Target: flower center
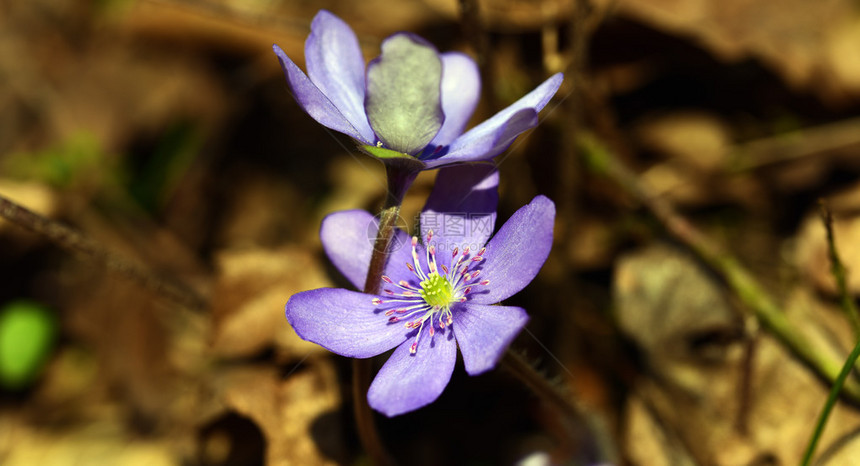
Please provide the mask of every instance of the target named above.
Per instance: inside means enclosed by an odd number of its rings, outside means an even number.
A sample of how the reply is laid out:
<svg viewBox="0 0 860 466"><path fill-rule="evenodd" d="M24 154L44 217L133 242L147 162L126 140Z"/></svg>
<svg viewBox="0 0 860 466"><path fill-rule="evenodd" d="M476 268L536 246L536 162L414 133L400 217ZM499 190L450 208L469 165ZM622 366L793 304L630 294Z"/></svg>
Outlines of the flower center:
<svg viewBox="0 0 860 466"><path fill-rule="evenodd" d="M440 276L437 272L433 272L428 275L428 278L420 283L422 290L420 294L426 303L435 309L440 309L449 307L452 301L453 293L453 289L447 278Z"/></svg>
<svg viewBox="0 0 860 466"><path fill-rule="evenodd" d="M485 247L473 255L467 247L461 253L456 247L452 252L450 269L444 264L438 266L436 258L436 246L431 243L434 232L430 231L426 238L427 249L422 262L417 250L418 238L412 237L412 263L407 263L406 267L415 276L411 281L401 280L396 283L388 276L381 276L384 282L399 289L383 288L386 297L374 297L372 302L383 311L390 325L402 322L407 329L418 329L410 349L411 354L416 354L419 339L426 324L428 328L427 332L432 337L437 329L442 330L453 324L452 308L455 304L467 301L474 286L489 286L489 280L475 281L481 272L480 267L484 259Z"/></svg>

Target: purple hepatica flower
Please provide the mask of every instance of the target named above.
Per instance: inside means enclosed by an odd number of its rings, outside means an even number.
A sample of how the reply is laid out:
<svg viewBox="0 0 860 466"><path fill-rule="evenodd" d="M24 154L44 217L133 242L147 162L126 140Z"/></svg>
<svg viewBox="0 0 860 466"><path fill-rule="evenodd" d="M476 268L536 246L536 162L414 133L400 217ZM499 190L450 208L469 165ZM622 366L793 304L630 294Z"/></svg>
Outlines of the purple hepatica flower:
<svg viewBox="0 0 860 466"><path fill-rule="evenodd" d="M413 237L410 243L405 232L397 230L402 247L393 251L386 267L380 295L373 295L341 289L323 288L292 295L286 306L286 317L300 337L346 357L367 358L395 349L370 386L367 399L373 408L390 417L417 409L434 401L445 388L453 371L459 346L467 372L474 376L492 368L527 321L527 314L519 307L494 305L521 290L534 278L547 258L552 244L555 206L548 198L539 196L515 213L488 242L495 221L498 175L493 167L469 165L442 169L421 216L423 244ZM325 250L336 267L358 288L363 287L373 246L367 237L367 226L375 221L370 213L356 210L331 214L322 222L321 237ZM429 225L439 225L439 229L431 232Z"/></svg>
<svg viewBox="0 0 860 466"><path fill-rule="evenodd" d="M352 137L370 155L383 159L407 161L418 169L431 169L458 162L489 160L507 148L519 134L537 125L537 115L555 93L562 82L563 74L557 73L521 99L467 132L463 131L475 108L480 92L480 79L477 66L467 55L454 52L439 54L434 47L419 37L406 33L394 34L383 41L380 56L370 62L366 68L356 36L346 23L328 11L321 10L313 20L310 34L305 44L307 76L277 45L273 46L296 100L309 115L324 126Z"/></svg>

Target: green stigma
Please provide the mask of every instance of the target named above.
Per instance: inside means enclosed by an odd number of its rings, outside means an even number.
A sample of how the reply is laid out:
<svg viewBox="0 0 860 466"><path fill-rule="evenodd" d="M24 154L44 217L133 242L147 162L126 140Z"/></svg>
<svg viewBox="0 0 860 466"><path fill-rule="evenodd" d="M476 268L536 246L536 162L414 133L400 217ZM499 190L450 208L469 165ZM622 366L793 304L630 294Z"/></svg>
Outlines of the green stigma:
<svg viewBox="0 0 860 466"><path fill-rule="evenodd" d="M436 272L431 272L425 280L419 283L422 289L421 295L426 303L436 309L447 309L452 301L453 294L453 290L451 285L447 278L441 276Z"/></svg>

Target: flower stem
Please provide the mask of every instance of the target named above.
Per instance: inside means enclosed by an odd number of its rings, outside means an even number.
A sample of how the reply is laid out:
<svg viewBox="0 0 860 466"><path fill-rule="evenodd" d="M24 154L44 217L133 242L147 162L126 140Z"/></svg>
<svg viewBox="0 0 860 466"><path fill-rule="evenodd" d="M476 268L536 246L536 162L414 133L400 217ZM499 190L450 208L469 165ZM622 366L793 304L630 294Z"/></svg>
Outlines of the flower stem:
<svg viewBox="0 0 860 466"><path fill-rule="evenodd" d="M541 374L521 355L509 349L504 353L500 364L520 380L537 395L542 399L559 410L565 417L586 426L595 444L596 452L592 452L594 457L587 459L614 464L618 464L618 456L605 424L596 416L583 406L577 403L572 397L568 396L555 384L549 381Z"/></svg>
<svg viewBox="0 0 860 466"><path fill-rule="evenodd" d="M380 214L378 231L374 244L364 288L364 292L370 294L379 294L381 280L390 251L390 247L403 198L417 173L393 163L386 163L388 190L385 204ZM353 384L354 412L359 438L365 450L375 465L393 465L393 461L383 445L376 429L373 413L367 401L367 393L371 380L371 359L353 359Z"/></svg>

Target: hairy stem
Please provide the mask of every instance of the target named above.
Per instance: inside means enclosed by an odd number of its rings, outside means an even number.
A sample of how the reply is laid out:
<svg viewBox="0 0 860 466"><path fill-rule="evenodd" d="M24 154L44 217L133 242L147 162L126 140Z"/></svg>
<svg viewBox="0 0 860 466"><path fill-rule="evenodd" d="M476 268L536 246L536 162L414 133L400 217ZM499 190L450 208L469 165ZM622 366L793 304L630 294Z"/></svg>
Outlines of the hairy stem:
<svg viewBox="0 0 860 466"><path fill-rule="evenodd" d="M416 176L415 172L393 164L386 164L388 183L388 191L385 203L379 218L379 226L363 291L369 294L379 294L381 280L390 251L390 246L396 227L396 221L399 216L400 206L407 189ZM353 383L354 413L361 444L376 465L389 465L394 464L382 443L375 425L373 414L367 400L367 393L371 380L371 359L353 359Z"/></svg>
<svg viewBox="0 0 860 466"><path fill-rule="evenodd" d="M200 310L205 309L205 300L191 289L163 279L144 267L137 265L129 260L106 249L101 245L80 233L60 223L42 216L0 195L0 216L22 227L45 237L64 248L81 255L110 271L117 272L131 279L157 295L189 309Z"/></svg>

